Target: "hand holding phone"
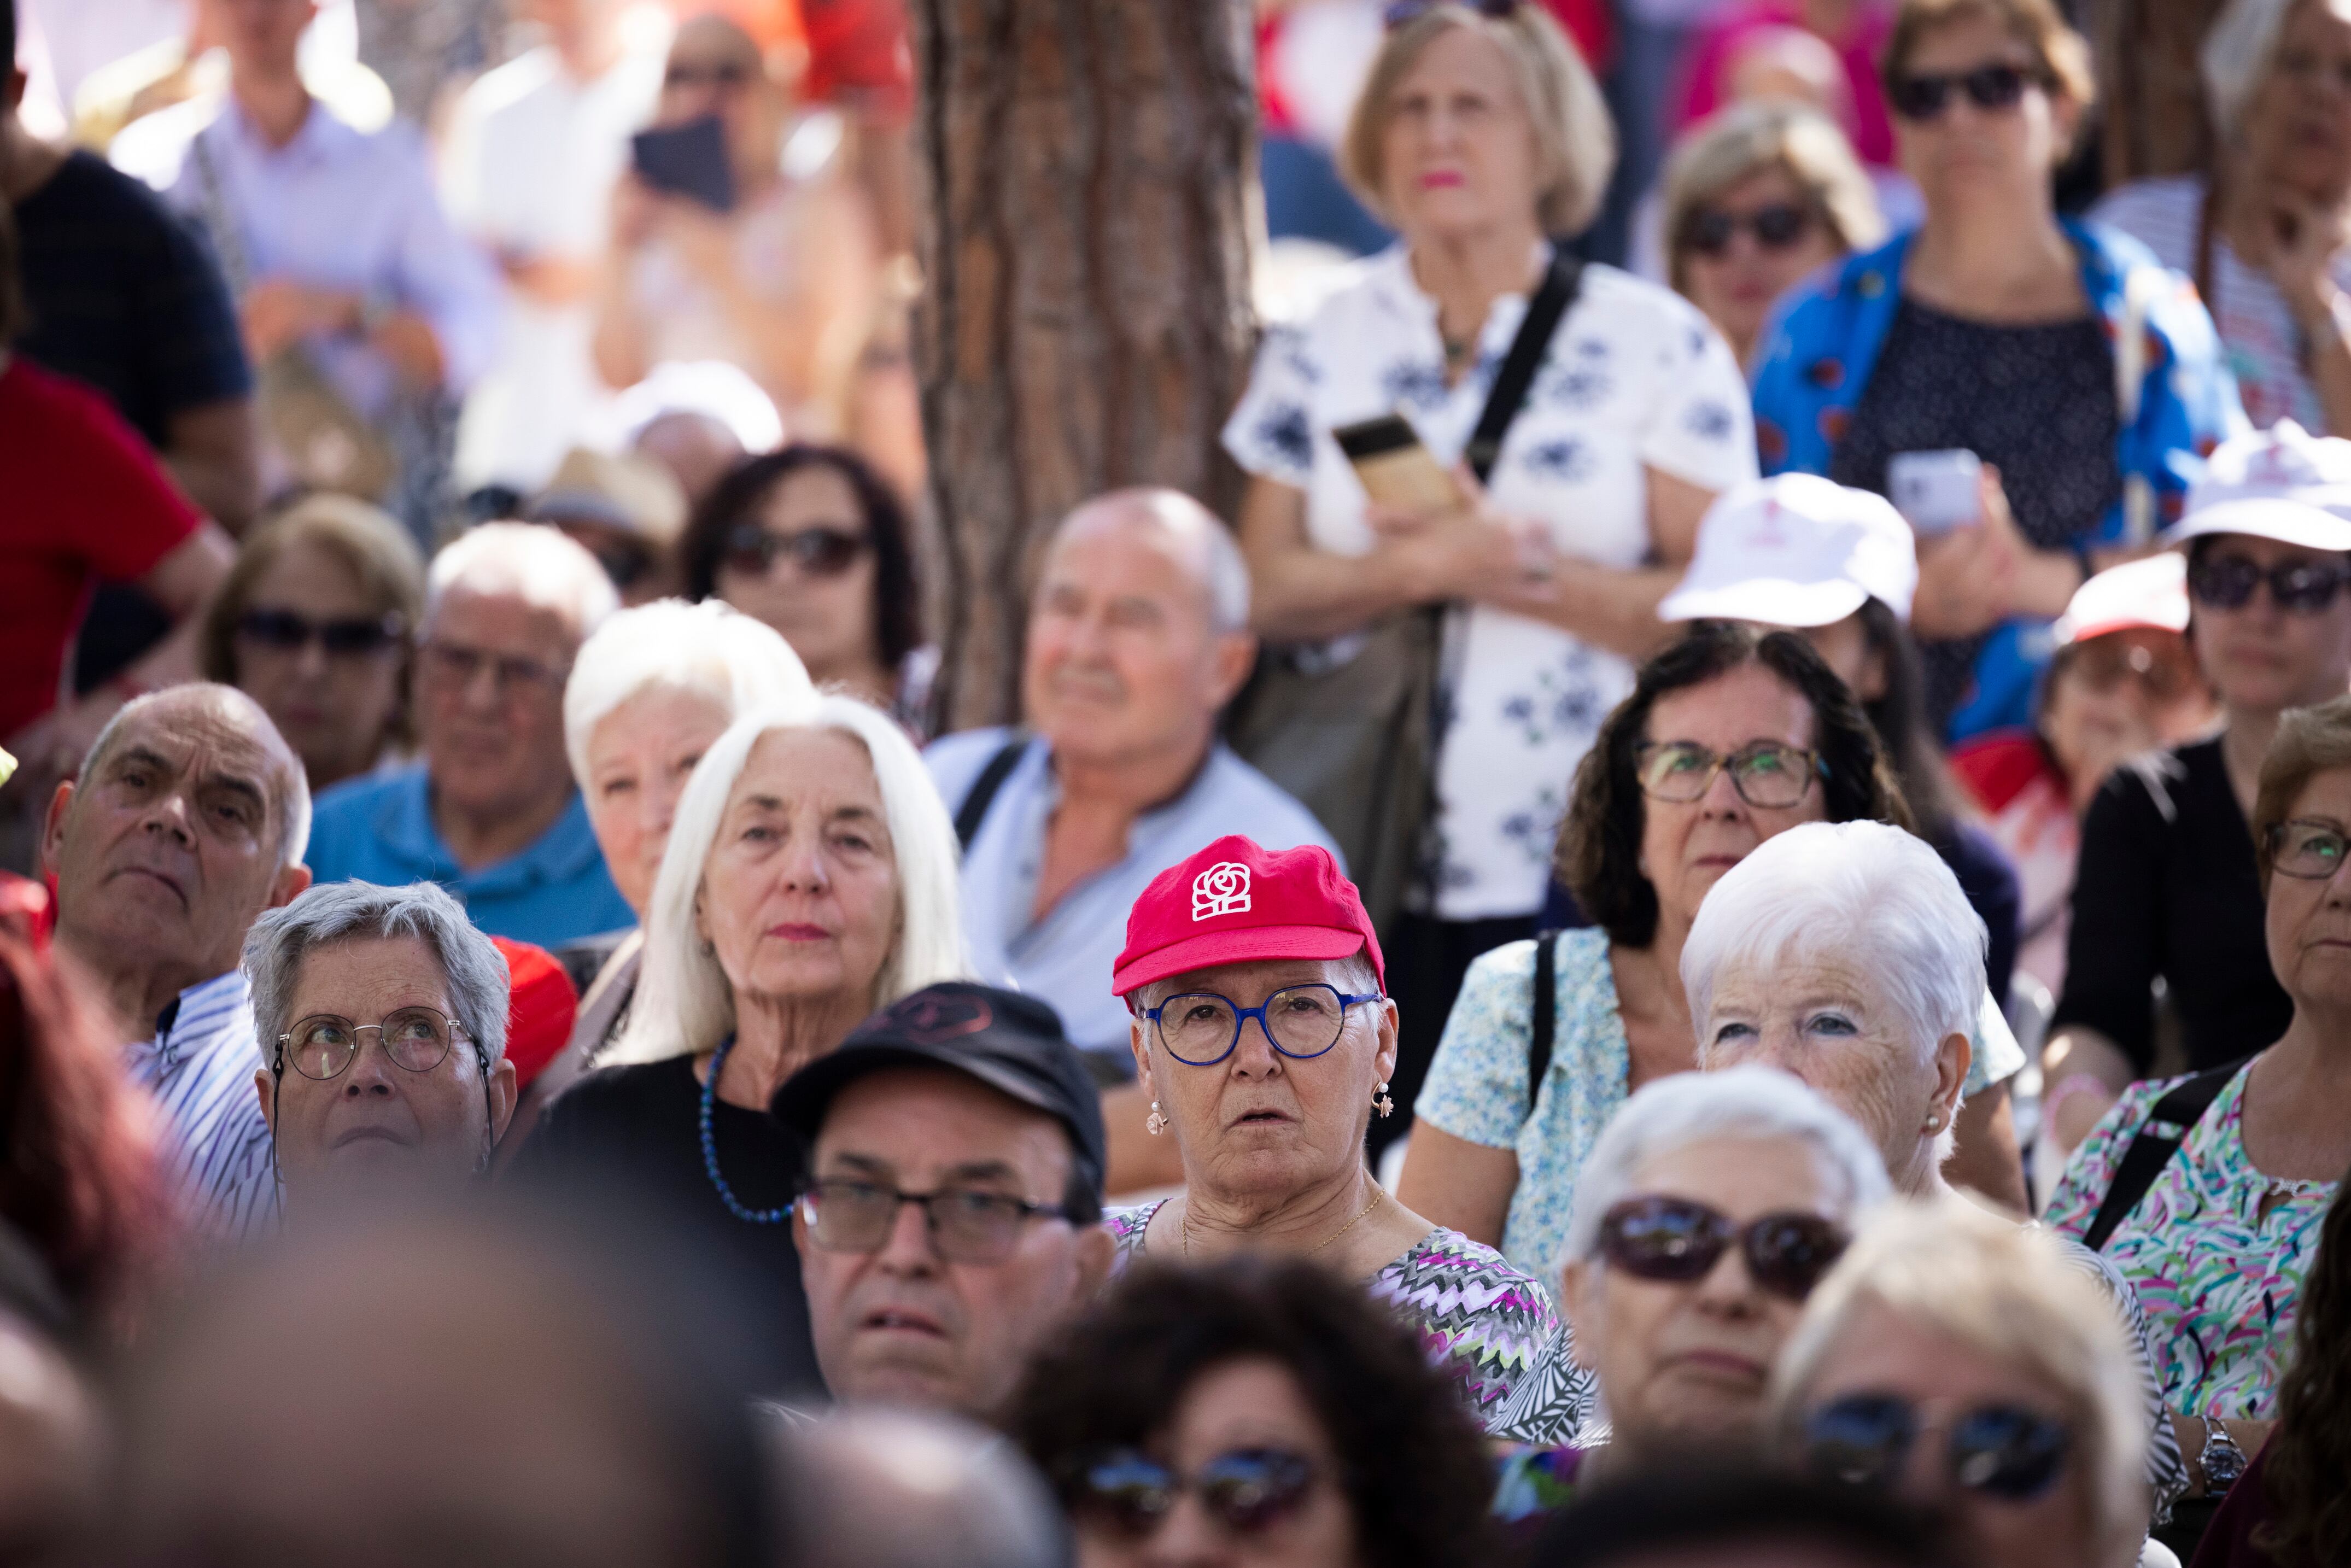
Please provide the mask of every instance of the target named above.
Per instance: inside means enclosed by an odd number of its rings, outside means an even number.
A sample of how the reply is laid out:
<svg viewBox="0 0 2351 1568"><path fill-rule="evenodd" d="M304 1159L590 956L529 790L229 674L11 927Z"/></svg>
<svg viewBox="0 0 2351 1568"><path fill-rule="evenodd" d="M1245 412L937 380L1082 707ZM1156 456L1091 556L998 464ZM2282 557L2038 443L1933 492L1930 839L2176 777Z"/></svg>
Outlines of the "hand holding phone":
<svg viewBox="0 0 2351 1568"><path fill-rule="evenodd" d="M1395 413L1334 428L1333 437L1354 470L1367 495L1377 505L1401 511L1419 513L1443 512L1460 508L1466 501L1459 487L1422 443L1413 426L1401 413Z"/></svg>
<svg viewBox="0 0 2351 1568"><path fill-rule="evenodd" d="M1965 449L1901 452L1890 457L1887 466L1887 496L1896 508L1921 537L1933 537L1982 520L1981 490L1982 465L1977 455Z"/></svg>
<svg viewBox="0 0 2351 1568"><path fill-rule="evenodd" d="M714 114L671 127L658 127L636 133L632 139L632 166L639 179L657 192L689 197L717 213L731 212L737 199L733 171L722 124Z"/></svg>

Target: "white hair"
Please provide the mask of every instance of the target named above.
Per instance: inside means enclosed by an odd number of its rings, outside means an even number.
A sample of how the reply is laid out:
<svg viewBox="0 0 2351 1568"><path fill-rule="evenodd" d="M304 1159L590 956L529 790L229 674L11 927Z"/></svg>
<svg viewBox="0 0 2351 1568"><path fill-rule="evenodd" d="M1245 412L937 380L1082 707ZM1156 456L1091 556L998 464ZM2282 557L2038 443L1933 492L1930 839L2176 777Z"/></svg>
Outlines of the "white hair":
<svg viewBox="0 0 2351 1568"><path fill-rule="evenodd" d="M1199 584L1207 601L1212 630L1223 634L1248 631L1251 608L1251 580L1247 560L1230 529L1213 513L1190 496L1168 487L1146 487L1111 493L1088 501L1071 511L1057 528L1049 548L1056 547L1077 527L1096 524L1107 514L1130 521L1146 521L1198 548L1201 553Z"/></svg>
<svg viewBox="0 0 2351 1568"><path fill-rule="evenodd" d="M486 1071L502 1060L508 1030L511 976L505 957L447 891L427 881L394 887L353 881L314 885L285 905L261 914L248 932L242 950L256 1035L265 1067L273 1058L277 1040L294 1020L287 1016L306 957L315 949L357 940L419 939L434 953L442 968L455 1019L480 1049Z"/></svg>
<svg viewBox="0 0 2351 1568"><path fill-rule="evenodd" d="M754 710L813 702L816 694L800 660L784 639L768 625L715 599L697 603L670 598L616 612L583 643L576 657L564 693L565 740L573 775L583 789L589 786L588 747L598 725L616 709L649 688L666 688L695 692L720 704L731 719Z"/></svg>
<svg viewBox="0 0 2351 1568"><path fill-rule="evenodd" d="M197 695L242 712L265 742L276 742L281 786L277 803L280 817L280 866L290 867L300 863L306 852L312 822L312 806L305 769L267 714L255 699L235 686L197 680L137 696L125 703L108 719L83 756L76 778L87 784L126 721L152 705Z"/></svg>
<svg viewBox="0 0 2351 1568"><path fill-rule="evenodd" d="M496 522L480 525L462 534L435 555L428 568L423 618L429 626L445 595L454 590L518 597L533 607L567 616L583 639L619 609L619 597L607 573L588 550L551 526L516 522Z"/></svg>
<svg viewBox="0 0 2351 1568"><path fill-rule="evenodd" d="M2210 26L2199 52L2199 73L2211 107L2212 120L2224 142L2234 142L2241 133L2243 117L2273 65L2284 23L2299 0L2232 0Z"/></svg>
<svg viewBox="0 0 2351 1568"><path fill-rule="evenodd" d="M1573 1210L1558 1264L1585 1260L1597 1252L1600 1227L1609 1208L1634 1195L1637 1172L1653 1159L1685 1148L1727 1139L1779 1139L1807 1145L1824 1177L1839 1189L1834 1201L1846 1222L1889 1197L1892 1189L1882 1154L1851 1117L1790 1073L1761 1065L1745 1065L1716 1072L1677 1073L1652 1082L1628 1097L1596 1139L1575 1181Z"/></svg>
<svg viewBox="0 0 2351 1568"><path fill-rule="evenodd" d="M813 703L758 710L738 718L704 755L681 798L650 903L641 983L625 1030L601 1063L643 1063L713 1050L736 1026L731 982L695 930L695 908L728 799L758 741L777 730L831 730L846 735L864 747L875 775L896 867L898 910L895 938L876 978L871 1007L878 1009L927 985L970 976L960 920L959 852L955 828L915 748L894 721L861 698L829 693Z"/></svg>

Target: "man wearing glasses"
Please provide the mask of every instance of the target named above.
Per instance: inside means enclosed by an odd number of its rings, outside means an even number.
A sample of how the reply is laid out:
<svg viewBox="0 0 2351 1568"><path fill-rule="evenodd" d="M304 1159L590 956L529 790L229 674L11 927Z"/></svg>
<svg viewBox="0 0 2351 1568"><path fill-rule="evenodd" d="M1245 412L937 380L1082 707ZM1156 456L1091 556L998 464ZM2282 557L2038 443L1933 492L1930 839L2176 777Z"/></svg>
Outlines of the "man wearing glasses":
<svg viewBox="0 0 2351 1568"><path fill-rule="evenodd" d="M942 1409L985 1422L996 1415L1041 1341L1098 1292L1110 1270L1113 1247L1100 1221L1104 1136L1094 1082L1050 1008L1034 998L965 981L925 987L860 1026L837 1050L799 1071L780 1089L772 1109L810 1145L812 1176L792 1218L818 1363L837 1401Z"/></svg>
<svg viewBox="0 0 2351 1568"><path fill-rule="evenodd" d="M563 685L581 641L618 606L615 590L591 554L552 528L500 522L474 529L440 552L430 568L412 694L421 762L336 787L319 797L309 859L318 882L438 883L456 896L481 931L550 947L632 926L635 918L609 875L569 771L561 727Z"/></svg>

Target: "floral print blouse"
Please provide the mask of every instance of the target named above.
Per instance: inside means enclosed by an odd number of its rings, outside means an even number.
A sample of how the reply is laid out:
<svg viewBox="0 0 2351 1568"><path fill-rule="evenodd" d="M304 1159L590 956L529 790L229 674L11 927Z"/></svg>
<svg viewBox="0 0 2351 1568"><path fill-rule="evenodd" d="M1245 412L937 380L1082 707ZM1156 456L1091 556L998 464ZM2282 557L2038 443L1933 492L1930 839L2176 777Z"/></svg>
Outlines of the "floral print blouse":
<svg viewBox="0 0 2351 1568"><path fill-rule="evenodd" d="M2281 1364L2289 1353L2301 1280L2316 1248L2335 1183L2273 1180L2254 1167L2243 1148L2242 1101L2251 1064L2232 1078L2106 1243L2104 1252L2133 1286L2150 1324L2158 1371L2167 1402L2185 1414L2245 1420L2274 1417ZM2077 1239L2090 1228L2127 1148L2174 1081L2140 1082L2127 1091L2074 1155L2044 1213L2048 1224Z"/></svg>

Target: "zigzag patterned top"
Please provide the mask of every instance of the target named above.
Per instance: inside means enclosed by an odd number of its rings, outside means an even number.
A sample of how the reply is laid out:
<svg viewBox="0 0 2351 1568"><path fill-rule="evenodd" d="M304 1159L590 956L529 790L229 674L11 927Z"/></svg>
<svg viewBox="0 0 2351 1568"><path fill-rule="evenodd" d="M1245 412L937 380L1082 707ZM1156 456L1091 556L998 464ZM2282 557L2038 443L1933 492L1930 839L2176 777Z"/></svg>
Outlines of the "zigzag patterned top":
<svg viewBox="0 0 2351 1568"><path fill-rule="evenodd" d="M1385 1302L1417 1331L1431 1362L1455 1369L1474 1414L1489 1428L1520 1380L1554 1341L1570 1333L1541 1284L1489 1248L1440 1226L1371 1278L1365 1286L1372 1298ZM1144 1252L1144 1230L1165 1200L1108 1212L1104 1219L1117 1244L1116 1270ZM1580 1397L1546 1402L1554 1418L1539 1443L1566 1443L1590 1417L1593 1391L1588 1372L1573 1368L1581 1380ZM1573 1359L1559 1355L1552 1364L1573 1367Z"/></svg>

